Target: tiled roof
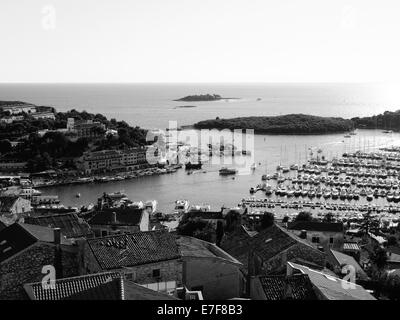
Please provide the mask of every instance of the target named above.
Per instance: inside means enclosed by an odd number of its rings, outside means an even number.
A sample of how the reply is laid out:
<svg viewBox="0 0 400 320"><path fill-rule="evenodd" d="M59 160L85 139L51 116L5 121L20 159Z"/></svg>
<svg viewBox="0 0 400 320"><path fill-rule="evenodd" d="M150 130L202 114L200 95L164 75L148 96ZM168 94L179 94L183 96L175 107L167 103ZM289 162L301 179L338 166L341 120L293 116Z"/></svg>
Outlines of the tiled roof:
<svg viewBox="0 0 400 320"><path fill-rule="evenodd" d="M90 227L84 220L80 218L74 213L68 213L64 214L48 215L43 216L31 217L25 217L25 223L42 226L54 228L60 228L62 233L68 238L75 238L82 237L90 233Z"/></svg>
<svg viewBox="0 0 400 320"><path fill-rule="evenodd" d="M178 300L178 299L165 293L158 292L144 287L122 277L119 273L113 272L94 274L57 280L55 284L55 289L47 289L43 288L41 283L26 284L24 287L29 297L33 300Z"/></svg>
<svg viewBox="0 0 400 320"><path fill-rule="evenodd" d="M297 221L293 222L288 223L288 229L297 230L317 231L324 232L343 232L344 228L343 227L343 223L332 223L324 222L304 221Z"/></svg>
<svg viewBox="0 0 400 320"><path fill-rule="evenodd" d="M100 211L96 212L93 215L88 221L90 225L112 225L110 224L119 225L125 225L132 226L137 225L140 223L143 213L143 209L129 208L111 208ZM116 214L116 223L113 222L113 215L114 211Z"/></svg>
<svg viewBox="0 0 400 320"><path fill-rule="evenodd" d="M174 235L164 231L149 231L145 232L139 232L119 235L115 235L99 238L87 240L89 246L102 269L106 270L145 264L155 262L175 259L180 258L180 253Z"/></svg>
<svg viewBox="0 0 400 320"><path fill-rule="evenodd" d="M55 289L49 288L44 288L41 282L34 283L23 285L26 291L32 300L62 300L79 293L99 286L106 283L112 282L113 279L117 279L122 276L118 273L107 273L103 273L87 275L56 280L55 285Z"/></svg>
<svg viewBox="0 0 400 320"><path fill-rule="evenodd" d="M222 219L224 218L222 212L220 211L205 211L197 210L193 210L189 212L186 214L190 217L197 217L203 219Z"/></svg>
<svg viewBox="0 0 400 320"><path fill-rule="evenodd" d="M350 283L346 281L341 279L312 269L301 265L290 262L288 262L288 265L295 269L300 271L304 274L308 275L310 280L315 287L323 294L326 299L331 300L377 300L361 286L356 284L351 284L354 287L350 287Z"/></svg>
<svg viewBox="0 0 400 320"><path fill-rule="evenodd" d="M293 275L288 277L284 276L259 276L258 278L261 284L267 300L282 300L286 299L301 300L317 300L317 298L309 278L307 275L300 274L298 275Z"/></svg>
<svg viewBox="0 0 400 320"><path fill-rule="evenodd" d="M269 260L281 252L299 243L300 243L314 250L316 254L321 255L323 254L316 248L304 240L299 238L290 232L287 231L276 224L264 230L253 236L249 235L245 228L241 228L232 234L227 236L230 240L222 243L222 249L223 249L236 258L246 267L248 263L248 256L251 250L261 258L265 262ZM231 243L228 247L227 243Z"/></svg>
<svg viewBox="0 0 400 320"><path fill-rule="evenodd" d="M18 196L0 196L0 212L9 212L12 207L17 200L18 198Z"/></svg>
<svg viewBox="0 0 400 320"><path fill-rule="evenodd" d="M345 242L343 246L343 250L352 250L359 251L360 249L359 245L356 243L349 243Z"/></svg>

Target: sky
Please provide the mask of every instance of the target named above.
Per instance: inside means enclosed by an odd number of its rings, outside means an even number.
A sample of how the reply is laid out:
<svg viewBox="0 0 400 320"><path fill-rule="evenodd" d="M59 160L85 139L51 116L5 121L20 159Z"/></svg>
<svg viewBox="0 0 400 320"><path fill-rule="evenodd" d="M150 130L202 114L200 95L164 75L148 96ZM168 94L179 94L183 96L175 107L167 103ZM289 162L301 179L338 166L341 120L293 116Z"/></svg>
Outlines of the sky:
<svg viewBox="0 0 400 320"><path fill-rule="evenodd" d="M400 42L397 37L400 30L400 1L337 0L117 0L0 0L0 82L379 82L396 83L400 74Z"/></svg>

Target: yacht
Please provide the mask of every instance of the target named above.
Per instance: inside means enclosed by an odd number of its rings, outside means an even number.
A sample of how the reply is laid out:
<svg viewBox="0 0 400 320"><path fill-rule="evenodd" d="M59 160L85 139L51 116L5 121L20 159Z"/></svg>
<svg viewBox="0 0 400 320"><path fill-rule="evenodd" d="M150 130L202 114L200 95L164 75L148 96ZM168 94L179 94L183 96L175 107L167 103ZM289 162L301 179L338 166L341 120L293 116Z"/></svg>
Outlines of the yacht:
<svg viewBox="0 0 400 320"><path fill-rule="evenodd" d="M237 170L235 169L223 167L223 168L220 169L219 172L220 175L233 175L237 173Z"/></svg>
<svg viewBox="0 0 400 320"><path fill-rule="evenodd" d="M174 213L181 214L186 213L188 211L189 207L190 206L188 201L186 200L176 200L175 203Z"/></svg>

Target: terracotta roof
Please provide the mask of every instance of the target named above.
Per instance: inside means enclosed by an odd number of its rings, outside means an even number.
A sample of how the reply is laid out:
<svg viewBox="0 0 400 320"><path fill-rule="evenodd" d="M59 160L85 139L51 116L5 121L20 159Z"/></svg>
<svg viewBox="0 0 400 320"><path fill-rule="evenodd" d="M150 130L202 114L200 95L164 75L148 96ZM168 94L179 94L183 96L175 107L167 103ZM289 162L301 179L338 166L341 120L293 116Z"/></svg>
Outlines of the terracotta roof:
<svg viewBox="0 0 400 320"><path fill-rule="evenodd" d="M24 289L32 300L178 300L178 299L165 293L155 291L144 287L124 278L118 272L108 272L61 279L55 281L55 289L48 288L44 288L41 282L24 285Z"/></svg>
<svg viewBox="0 0 400 320"><path fill-rule="evenodd" d="M111 208L100 211L95 212L91 218L88 221L90 225L112 225L110 224L119 225L127 225L131 226L138 225L142 218L143 213L143 209L129 208ZM114 211L116 214L116 223L113 222L113 215Z"/></svg>
<svg viewBox="0 0 400 320"><path fill-rule="evenodd" d="M77 238L85 236L91 232L90 227L84 220L80 218L74 213L66 213L64 214L47 215L41 216L31 217L27 217L24 219L25 223L42 226L54 228L60 228L62 233L68 238Z"/></svg>
<svg viewBox="0 0 400 320"><path fill-rule="evenodd" d="M43 287L41 282L33 283L24 285L24 288L29 296L33 300L61 300L89 289L94 288L100 285L121 277L120 273L100 273L98 274L94 274L68 278L58 279L55 283L55 289Z"/></svg>
<svg viewBox="0 0 400 320"><path fill-rule="evenodd" d="M293 275L288 277L284 276L259 276L258 278L261 284L267 300L282 300L286 299L301 300L317 300L317 298L309 278L307 275L299 274L297 275Z"/></svg>
<svg viewBox="0 0 400 320"><path fill-rule="evenodd" d="M345 242L343 246L343 250L350 250L359 251L360 249L359 245L356 243L349 243Z"/></svg>
<svg viewBox="0 0 400 320"><path fill-rule="evenodd" d="M153 231L130 233L119 235L115 235L87 240L89 246L101 268L106 270L138 265L161 261L176 259L181 257L174 235L168 232L158 231Z"/></svg>
<svg viewBox="0 0 400 320"><path fill-rule="evenodd" d="M20 197L16 196L0 196L0 212L9 212L14 204L17 200Z"/></svg>
<svg viewBox="0 0 400 320"><path fill-rule="evenodd" d="M304 221L297 221L293 222L288 223L288 229L297 230L317 231L324 232L343 232L344 228L343 227L343 223L332 223L324 222Z"/></svg>
<svg viewBox="0 0 400 320"><path fill-rule="evenodd" d="M317 255L324 255L323 253L306 241L297 237L276 224L274 225L264 230L253 236L250 236L245 228L243 227L229 235L227 235L228 241L222 243L222 249L223 249L236 258L246 267L248 263L248 255L251 250L261 258L265 262L269 260L281 252L299 243L300 243L314 250ZM231 243L228 247L227 243Z"/></svg>
<svg viewBox="0 0 400 320"><path fill-rule="evenodd" d="M341 279L312 269L301 265L290 262L288 262L288 265L293 268L300 271L304 274L308 275L310 280L312 283L326 299L331 300L377 300L361 286L356 284L351 284L347 281ZM353 287L349 286L353 285Z"/></svg>

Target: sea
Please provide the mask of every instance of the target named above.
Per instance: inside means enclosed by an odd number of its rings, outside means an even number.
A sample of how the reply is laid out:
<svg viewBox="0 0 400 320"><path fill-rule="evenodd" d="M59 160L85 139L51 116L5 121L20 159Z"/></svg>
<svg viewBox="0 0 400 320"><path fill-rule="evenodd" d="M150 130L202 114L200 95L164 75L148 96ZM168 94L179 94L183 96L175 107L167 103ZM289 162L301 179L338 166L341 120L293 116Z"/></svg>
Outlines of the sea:
<svg viewBox="0 0 400 320"><path fill-rule="evenodd" d="M59 111L75 110L97 113L148 129L164 129L169 127L171 121L176 122L178 126L190 125L202 120L220 118L228 118L246 116L270 116L294 113L349 118L360 116L367 116L400 109L400 86L389 84L284 83L231 84L227 83L151 84L19 84L0 84L0 100L16 100L28 102L38 105L53 106ZM155 176L145 176L137 179L97 184L50 187L41 190L45 194L58 195L62 203L67 206L78 206L96 203L97 198L105 192L123 191L131 199L137 201L157 200L159 212L173 212L175 200L186 199L192 204L207 204L216 210L224 206L234 207L244 198L249 197L249 189L260 183L262 174L272 174L278 164L287 165L304 163L313 154L319 153L327 158L340 157L343 152L380 150L378 148L400 145L400 133L384 133L380 130L358 130L356 135L346 139L343 134L313 135L302 136L294 135L255 135L252 158L257 169L234 176L219 176L218 169L226 164L231 165L228 158L224 157L204 166L203 170L189 175L182 169L175 173ZM191 94L218 94L225 98L238 98L207 102L179 102L173 101ZM194 135L199 133L194 130L189 130L187 134ZM79 193L81 197L75 197Z"/></svg>

